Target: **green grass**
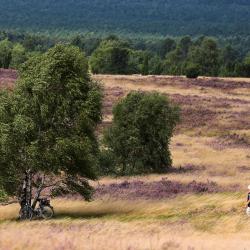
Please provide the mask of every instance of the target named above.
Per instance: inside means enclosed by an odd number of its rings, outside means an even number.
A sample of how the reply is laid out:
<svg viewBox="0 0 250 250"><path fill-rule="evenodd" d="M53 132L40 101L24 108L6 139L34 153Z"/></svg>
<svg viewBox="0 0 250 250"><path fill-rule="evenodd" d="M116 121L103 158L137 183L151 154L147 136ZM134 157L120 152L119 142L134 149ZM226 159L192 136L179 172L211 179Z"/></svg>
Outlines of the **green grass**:
<svg viewBox="0 0 250 250"><path fill-rule="evenodd" d="M181 196L175 199L157 202L143 201L139 201L135 202L131 201L99 201L87 204L76 203L72 202L72 209L68 209L68 207L63 207L61 203L54 207L58 210L56 219L61 220L64 218L75 220L76 219L86 219L111 221L109 220L124 222L149 221L161 221L173 223L174 222L188 223L193 226L196 230L201 231L213 232L216 228L218 226L229 223L232 220L236 219L231 226L235 225L234 230L236 230L245 218L245 206L244 202L245 194L241 193L220 193L216 194L195 195Z"/></svg>
<svg viewBox="0 0 250 250"><path fill-rule="evenodd" d="M244 202L245 194L241 193L219 193L215 194L194 195L179 196L178 198L162 201L114 201L108 200L90 202L63 200L57 200L51 201L55 208L56 216L50 223L67 223L70 221L80 221L85 220L102 221L135 222L159 222L163 221L167 223L183 223L190 224L196 231L211 232L215 232L218 227L222 227L230 225L230 230L236 231L242 229L242 223L245 219L245 204ZM15 221L18 211L18 204L2 207L0 207L0 222L8 222Z"/></svg>

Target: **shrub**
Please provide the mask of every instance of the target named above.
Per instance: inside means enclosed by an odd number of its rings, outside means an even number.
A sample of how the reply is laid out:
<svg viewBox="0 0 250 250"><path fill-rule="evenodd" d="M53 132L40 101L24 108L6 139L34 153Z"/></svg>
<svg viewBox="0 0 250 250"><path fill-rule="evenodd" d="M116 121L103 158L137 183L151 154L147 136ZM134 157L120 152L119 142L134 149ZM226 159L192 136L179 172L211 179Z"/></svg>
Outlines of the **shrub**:
<svg viewBox="0 0 250 250"><path fill-rule="evenodd" d="M115 166L114 171L118 174L124 175L129 174L156 173L160 173L164 172L172 165L171 154L169 148L170 140L173 134L173 131L179 119L179 108L171 103L167 97L156 92L151 93L135 92L131 92L114 107L113 112L113 122L111 127L104 133L104 143L107 149L107 153L115 158L111 161Z"/></svg>
<svg viewBox="0 0 250 250"><path fill-rule="evenodd" d="M189 65L188 67L187 65L186 72L186 76L187 78L196 79L199 75L199 67L196 65Z"/></svg>

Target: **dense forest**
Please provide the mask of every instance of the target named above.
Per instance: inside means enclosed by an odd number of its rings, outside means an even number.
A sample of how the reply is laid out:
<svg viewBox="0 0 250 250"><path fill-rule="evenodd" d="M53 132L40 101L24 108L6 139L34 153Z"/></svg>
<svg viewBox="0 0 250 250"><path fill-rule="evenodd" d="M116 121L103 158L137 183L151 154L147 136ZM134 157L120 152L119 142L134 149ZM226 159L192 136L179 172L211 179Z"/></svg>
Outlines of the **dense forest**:
<svg viewBox="0 0 250 250"><path fill-rule="evenodd" d="M0 0L0 66L6 68L17 68L30 57L43 53L56 44L61 43L71 44L80 48L88 56L91 72L96 73L127 74L159 74L186 75L193 77L198 75L217 76L250 76L250 2L246 0L160 0L126 0L122 1L116 0L46 0L42 1L28 0L15 0L7 1Z"/></svg>
<svg viewBox="0 0 250 250"><path fill-rule="evenodd" d="M154 34L178 36L189 35L230 36L231 34L245 36L250 34L250 4L249 0L187 0L100 0L45 0L41 1L31 0L0 0L0 28L9 29L21 29L37 31L48 31L54 32L65 31L98 32L103 33L108 32L124 34L140 33L143 34Z"/></svg>
<svg viewBox="0 0 250 250"><path fill-rule="evenodd" d="M218 40L214 38L203 36L195 38L187 36L176 38L166 37L162 39L135 39L120 37L114 35L110 35L106 37L101 37L86 35L76 35L63 38L27 33L0 31L0 68L13 68L18 69L26 61L30 58L46 52L50 48L58 43L71 44L81 49L89 59L90 70L94 73L99 74L142 74L146 75L150 74L155 75L165 74L170 75L186 75L190 77L196 77L200 75L209 76L235 76L250 77L250 56L249 37L244 40L239 41L230 39Z"/></svg>

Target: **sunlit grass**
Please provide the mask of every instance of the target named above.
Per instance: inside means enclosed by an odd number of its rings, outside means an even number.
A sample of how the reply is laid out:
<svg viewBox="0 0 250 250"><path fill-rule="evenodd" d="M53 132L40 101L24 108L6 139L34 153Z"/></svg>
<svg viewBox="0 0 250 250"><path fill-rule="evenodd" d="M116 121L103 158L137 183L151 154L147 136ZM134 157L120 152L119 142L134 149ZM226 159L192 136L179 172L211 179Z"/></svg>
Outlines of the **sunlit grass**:
<svg viewBox="0 0 250 250"><path fill-rule="evenodd" d="M167 221L184 221L193 225L199 229L200 220L208 222L216 220L216 223L213 223L214 228L218 224L225 223L224 217L242 216L239 218L245 218L245 213L244 194L240 193L222 193L218 194L190 195L180 196L177 198L164 201L114 201L110 200L87 202L77 200L73 201L69 200L52 200L56 214L54 219L48 223L55 223L70 219L71 220L83 220L87 219L100 220L135 221L139 220L152 221L162 220ZM18 205L13 205L0 207L0 221L4 222L5 221L16 220L18 213Z"/></svg>
<svg viewBox="0 0 250 250"><path fill-rule="evenodd" d="M207 246L213 244L212 235L222 235L229 238L229 245L233 246L236 235L241 245L245 246L244 236L250 229L250 221L246 220L245 212L244 193L219 193L217 194L191 195L179 196L178 198L162 201L123 201L101 200L88 203L80 200L53 200L52 203L55 207L56 215L54 219L46 221L39 220L23 222L15 220L18 210L18 205L11 205L0 208L0 249L51 249L52 245L56 249L80 249L85 243L91 249L164 249L163 246L177 244L179 249L185 249L189 246L195 247L200 245L202 241L206 242ZM216 244L215 249L221 249L222 243L217 237L215 240ZM230 239L232 232L235 236Z"/></svg>

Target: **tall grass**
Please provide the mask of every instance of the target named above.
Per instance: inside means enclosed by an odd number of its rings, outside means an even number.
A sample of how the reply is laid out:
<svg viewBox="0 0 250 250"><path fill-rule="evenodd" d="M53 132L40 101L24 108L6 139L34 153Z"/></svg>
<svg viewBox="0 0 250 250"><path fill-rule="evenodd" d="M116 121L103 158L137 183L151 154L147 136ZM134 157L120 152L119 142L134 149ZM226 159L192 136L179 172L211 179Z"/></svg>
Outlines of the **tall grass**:
<svg viewBox="0 0 250 250"><path fill-rule="evenodd" d="M101 250L116 249L123 250L167 249L227 249L238 249L236 242L244 249L248 244L246 236L250 229L250 223L246 218L245 213L244 194L240 193L219 193L221 194L188 195L165 201L123 201L101 200L89 203L78 200L52 200L56 213L55 219L47 221L36 220L31 222L20 222L15 220L18 210L18 205L0 207L0 249L35 249L86 249ZM228 241L223 242L221 236Z"/></svg>

